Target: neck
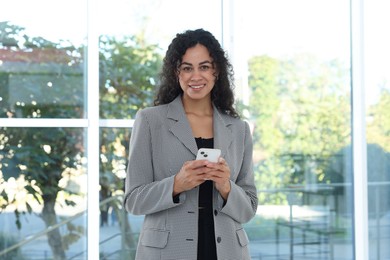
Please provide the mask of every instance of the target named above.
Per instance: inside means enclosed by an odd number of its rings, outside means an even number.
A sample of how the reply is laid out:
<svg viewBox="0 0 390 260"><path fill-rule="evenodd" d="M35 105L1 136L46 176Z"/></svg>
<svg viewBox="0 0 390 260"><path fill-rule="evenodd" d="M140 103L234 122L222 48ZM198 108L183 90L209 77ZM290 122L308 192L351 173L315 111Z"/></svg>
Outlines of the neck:
<svg viewBox="0 0 390 260"><path fill-rule="evenodd" d="M198 100L188 99L182 98L182 101L186 114L194 114L202 116L207 115L205 116L209 116L213 114L213 108L211 100L204 100L206 99Z"/></svg>

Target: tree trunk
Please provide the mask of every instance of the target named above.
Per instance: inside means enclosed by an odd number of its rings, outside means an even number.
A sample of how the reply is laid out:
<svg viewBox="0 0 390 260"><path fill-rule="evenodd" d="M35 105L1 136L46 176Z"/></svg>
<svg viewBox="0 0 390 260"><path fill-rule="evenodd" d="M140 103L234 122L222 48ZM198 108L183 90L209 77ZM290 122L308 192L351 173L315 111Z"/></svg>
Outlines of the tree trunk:
<svg viewBox="0 0 390 260"><path fill-rule="evenodd" d="M44 203L42 212L41 216L47 228L48 228L57 224L57 216L55 210L56 196L52 195L44 195L43 198ZM57 228L47 233L48 243L52 251L53 259L58 260L65 260L66 258L62 240L62 237L60 233L59 228Z"/></svg>

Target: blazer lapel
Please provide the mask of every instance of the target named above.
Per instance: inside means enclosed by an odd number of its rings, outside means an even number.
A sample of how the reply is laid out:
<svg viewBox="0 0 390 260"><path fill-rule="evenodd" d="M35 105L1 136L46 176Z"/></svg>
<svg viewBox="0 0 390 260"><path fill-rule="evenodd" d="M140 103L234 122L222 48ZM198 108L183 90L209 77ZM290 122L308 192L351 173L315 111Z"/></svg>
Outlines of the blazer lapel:
<svg viewBox="0 0 390 260"><path fill-rule="evenodd" d="M190 126L187 118L185 114L180 95L168 105L168 111L167 116L169 124L169 129L183 144L185 146L195 155L196 155L198 149L196 143L194 136L193 138L192 130Z"/></svg>
<svg viewBox="0 0 390 260"><path fill-rule="evenodd" d="M168 105L168 111L167 116L169 124L169 129L183 144L186 147L196 156L198 150L195 139L193 136L192 130L186 117L180 95ZM218 148L221 149L221 156L224 157L233 140L233 136L229 127L231 124L227 116L225 116L219 112L217 108L214 106L213 118L214 144L214 148Z"/></svg>
<svg viewBox="0 0 390 260"><path fill-rule="evenodd" d="M225 116L219 112L217 108L214 106L213 124L214 130L214 148L218 148L221 149L221 156L224 158L232 142L233 138L232 132L228 127L232 124L231 123L227 116Z"/></svg>

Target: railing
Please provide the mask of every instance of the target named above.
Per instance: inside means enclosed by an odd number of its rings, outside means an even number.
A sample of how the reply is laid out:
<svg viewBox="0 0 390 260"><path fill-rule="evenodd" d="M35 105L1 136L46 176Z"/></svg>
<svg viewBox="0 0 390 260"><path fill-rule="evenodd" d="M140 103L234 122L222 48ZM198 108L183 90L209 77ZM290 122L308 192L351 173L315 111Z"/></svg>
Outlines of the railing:
<svg viewBox="0 0 390 260"><path fill-rule="evenodd" d="M123 246L121 250L117 250L111 253L105 255L106 258L117 254L121 254L125 253L125 251L131 252L136 250L135 246L134 248L123 249ZM120 236L122 237L123 236L123 232L119 233L117 233L99 242L99 245L102 245ZM67 259L70 260L75 259L83 255L88 251L85 250L78 253ZM138 233L126 233L126 235L134 236L138 235Z"/></svg>
<svg viewBox="0 0 390 260"><path fill-rule="evenodd" d="M305 205L310 205L310 199L305 198L304 194L308 196L317 196L321 194L326 197L329 196L330 200L318 198L317 202L321 201L329 212L332 223L335 227L343 227L343 223L338 222L339 218L334 219L335 210L338 208L338 200L332 192L334 188L339 188L352 189L351 183L333 183L326 185L322 184L312 185L291 185L282 189L271 189L259 190L259 193L264 194L280 193L285 194L300 194L303 196L287 196L289 203L288 207L290 211L289 217L284 223L290 223L293 216L297 217L292 211L294 204ZM381 222L381 218L383 213L381 202L389 200L380 200L384 196L381 192L382 188L385 192L390 192L390 182L369 182L368 186L371 190L372 201L370 213L371 224L370 229L372 237L376 243L370 248L375 252L377 259L384 259L384 245L381 240L388 237L390 227ZM297 231L296 226L288 226L287 228L279 223L275 217L275 225L268 225L267 228L281 228L281 236L274 235L270 232L269 236L251 240L251 244L255 250L253 252L258 259L269 259L273 257L278 258L278 242L282 242L283 249L279 253L285 257L297 257L300 250L296 251L292 250L293 243L289 228L292 227ZM120 231L111 233L109 237L105 238L98 244L103 245L121 237L122 247L114 248L105 255L107 257L119 256L118 259L123 259L122 256L135 251L134 247L125 245L124 238L129 237L134 237L135 242L137 234L125 229L121 227ZM58 224L29 237L10 247L0 252L0 259L6 254L45 235L54 229L59 228L76 219L85 215L87 211L82 211ZM103 206L114 201L120 201L123 196L115 196L102 201L99 206ZM76 259L84 256L88 251L80 249L76 254L72 254L69 259ZM245 227L248 231L265 230L260 226L258 222L253 225ZM257 244L263 244L266 243L270 246L270 250L265 250L259 245L257 249ZM351 239L343 236L335 236L336 243L344 239ZM322 245L328 245L335 240L325 240ZM341 244L346 243L354 243L349 240L345 240ZM343 218L350 219L352 215L343 216ZM326 251L330 255L328 259L332 258L330 251ZM348 190L347 194L337 196L348 196ZM389 206L385 209L389 213ZM340 216L344 213L337 212ZM301 237L295 236L298 240ZM123 214L128 214L123 210ZM298 234L303 233L298 230ZM344 197L343 200L349 199ZM296 201L297 197L300 201ZM348 214L353 214L349 211Z"/></svg>
<svg viewBox="0 0 390 260"><path fill-rule="evenodd" d="M9 253L31 242L36 240L41 237L54 230L62 227L76 219L82 216L87 214L87 210L84 210L66 219L55 225L51 226L40 232L32 236L28 237L21 241L5 249L0 252L0 258L8 253ZM113 201L119 200L124 196L118 195L106 199L100 202L100 206L103 206ZM78 256L84 254L84 252L81 252L69 259L73 259ZM107 239L103 241L100 244L107 242L108 241ZM121 235L121 233L119 233L115 236L117 236Z"/></svg>
<svg viewBox="0 0 390 260"><path fill-rule="evenodd" d="M38 233L19 242L7 248L0 252L0 257L12 251L17 249L30 242L34 241L40 237L45 235L50 232L65 225L70 222L83 215L87 213L84 211L82 211L71 217L53 226L51 226L44 230Z"/></svg>

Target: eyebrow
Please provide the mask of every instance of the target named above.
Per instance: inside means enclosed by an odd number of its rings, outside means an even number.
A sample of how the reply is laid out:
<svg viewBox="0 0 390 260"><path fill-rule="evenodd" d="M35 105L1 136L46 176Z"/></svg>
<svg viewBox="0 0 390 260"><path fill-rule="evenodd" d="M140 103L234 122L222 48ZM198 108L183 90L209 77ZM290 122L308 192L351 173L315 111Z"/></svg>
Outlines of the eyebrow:
<svg viewBox="0 0 390 260"><path fill-rule="evenodd" d="M200 62L199 65L210 64L214 64L210 61L206 60L207 61ZM178 66L186 65L193 66L193 64L187 62L183 62Z"/></svg>

